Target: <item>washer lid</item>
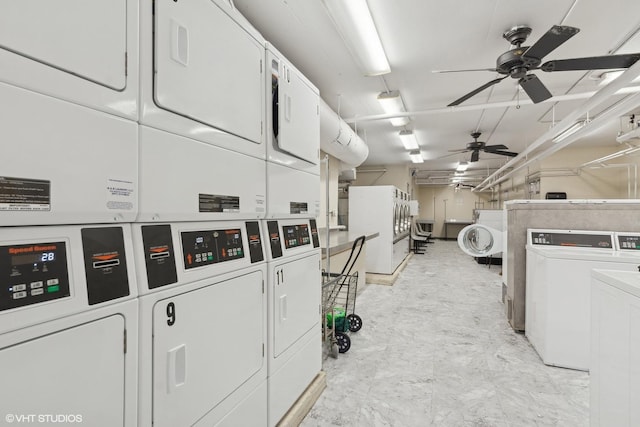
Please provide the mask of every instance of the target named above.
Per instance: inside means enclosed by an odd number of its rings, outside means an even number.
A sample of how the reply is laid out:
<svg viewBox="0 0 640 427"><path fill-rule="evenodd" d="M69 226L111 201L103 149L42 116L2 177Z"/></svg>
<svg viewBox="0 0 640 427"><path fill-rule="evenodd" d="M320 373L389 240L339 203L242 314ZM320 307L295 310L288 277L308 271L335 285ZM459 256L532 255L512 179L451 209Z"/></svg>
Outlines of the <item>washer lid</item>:
<svg viewBox="0 0 640 427"><path fill-rule="evenodd" d="M502 232L492 228L479 224L472 224L463 228L458 235L458 244L463 252L474 257L481 257L488 256L502 252Z"/></svg>

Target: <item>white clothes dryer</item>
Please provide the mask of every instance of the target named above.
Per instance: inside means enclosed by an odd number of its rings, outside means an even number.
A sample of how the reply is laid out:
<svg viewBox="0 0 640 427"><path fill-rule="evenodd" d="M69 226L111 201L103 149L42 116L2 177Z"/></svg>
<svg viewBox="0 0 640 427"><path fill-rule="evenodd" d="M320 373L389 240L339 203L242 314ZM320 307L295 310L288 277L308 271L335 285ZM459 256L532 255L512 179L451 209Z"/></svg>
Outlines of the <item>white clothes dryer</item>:
<svg viewBox="0 0 640 427"><path fill-rule="evenodd" d="M266 106L267 128L266 137L267 159L267 218L315 218L319 215L320 197L320 141L319 90L270 43L266 43L266 60L267 64L266 85L268 93Z"/></svg>
<svg viewBox="0 0 640 427"><path fill-rule="evenodd" d="M259 221L220 221L216 222L185 222L165 224L134 224L134 241L139 272L140 298L139 426L258 426L267 424L267 366L266 353L267 307L265 291L266 264L262 244L262 235Z"/></svg>
<svg viewBox="0 0 640 427"><path fill-rule="evenodd" d="M316 223L314 219L266 220L262 230L265 234L264 240L268 242L268 277L267 286L268 308L268 339L267 352L268 356L269 426L275 426L309 385L321 370L322 342L320 319L321 288L320 247Z"/></svg>
<svg viewBox="0 0 640 427"><path fill-rule="evenodd" d="M54 2L43 0L34 0L26 2L0 2L0 81L28 90L37 92L133 120L137 120L139 21L139 0L101 1L82 1L62 0ZM3 104L14 105L3 97ZM45 116L34 114L38 121ZM102 132L95 132L94 136L99 137ZM85 142L94 142L91 138Z"/></svg>
<svg viewBox="0 0 640 427"><path fill-rule="evenodd" d="M503 232L494 228L480 224L472 224L463 228L459 233L457 237L458 244L461 250L468 255L475 257L486 257L501 253L503 249Z"/></svg>
<svg viewBox="0 0 640 427"><path fill-rule="evenodd" d="M0 227L0 271L3 277L0 292L0 373L3 385L0 389L0 400L9 426L11 414L14 422L80 424L104 427L137 425L137 411L138 311L130 225L108 226L80 225L74 226L20 227Z"/></svg>

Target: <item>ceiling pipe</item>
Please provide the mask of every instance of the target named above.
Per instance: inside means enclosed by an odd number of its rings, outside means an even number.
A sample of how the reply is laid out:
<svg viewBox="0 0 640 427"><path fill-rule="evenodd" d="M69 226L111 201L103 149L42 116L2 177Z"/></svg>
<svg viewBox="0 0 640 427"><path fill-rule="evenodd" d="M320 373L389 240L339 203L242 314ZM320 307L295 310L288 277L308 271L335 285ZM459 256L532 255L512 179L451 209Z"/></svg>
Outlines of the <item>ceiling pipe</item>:
<svg viewBox="0 0 640 427"><path fill-rule="evenodd" d="M576 141L586 134L608 124L614 118L624 114L630 110L640 105L640 92L623 100L593 120L587 125L561 142L557 143L538 153L521 164L513 167L511 171L490 183L486 183L499 172L494 173L490 176L478 186L480 190L496 185L506 180L516 172L535 161L540 160L562 149Z"/></svg>
<svg viewBox="0 0 640 427"><path fill-rule="evenodd" d="M368 146L346 122L336 113L331 108L324 100L320 99L319 105L320 117L320 147L323 151L340 160L345 165L341 165L341 169L347 169L356 167L363 163L368 156L369 152Z"/></svg>
<svg viewBox="0 0 640 427"><path fill-rule="evenodd" d="M531 162L529 161L517 166L516 164L526 159L529 153L556 137L575 124L578 120L600 104L606 101L620 90L625 88L640 75L640 61L638 61L615 80L597 92L579 107L570 113L563 119L543 134L517 156L513 158L483 181L478 187L484 190L489 184L496 185ZM614 110L618 116L626 113L637 105L629 105L639 101L640 95L636 93L617 104L608 110L590 124L560 143L546 150L547 156L577 140L577 136L581 135L595 128L594 122L602 120L606 116L610 116ZM494 180L498 175L510 167L515 168L500 179ZM622 112L618 111L624 108L629 108Z"/></svg>

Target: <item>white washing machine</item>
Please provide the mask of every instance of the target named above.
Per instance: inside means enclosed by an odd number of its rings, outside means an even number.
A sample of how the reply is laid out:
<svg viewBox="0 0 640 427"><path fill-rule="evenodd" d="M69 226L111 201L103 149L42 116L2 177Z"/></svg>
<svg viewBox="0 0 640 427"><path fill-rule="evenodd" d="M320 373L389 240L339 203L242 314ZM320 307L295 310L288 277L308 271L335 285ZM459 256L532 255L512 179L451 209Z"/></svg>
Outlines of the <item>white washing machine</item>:
<svg viewBox="0 0 640 427"><path fill-rule="evenodd" d="M43 0L32 0L27 2L0 2L0 81L9 84L134 120L138 117L138 52L139 0L101 1L87 1L61 0L54 2ZM94 138L100 138L101 132L97 132L85 140L85 145L96 143L95 148L103 146ZM3 104L14 106L3 95ZM72 160L72 151L61 149ZM45 115L33 114L40 121ZM47 140L47 145L58 146ZM116 162L105 161L114 166Z"/></svg>
<svg viewBox="0 0 640 427"><path fill-rule="evenodd" d="M408 254L409 246L407 242L409 235L407 216L408 212L408 205L403 202L402 192L394 186L352 186L349 190L349 228L356 235L369 233L373 230L379 231L379 237L367 243L366 272L385 274L392 274L403 261Z"/></svg>
<svg viewBox="0 0 640 427"><path fill-rule="evenodd" d="M615 250L614 233L609 231L588 231L529 229L527 233L526 292L526 325L525 334L545 364L580 370L589 370L591 289L591 269L606 269L628 271L637 271L638 257Z"/></svg>
<svg viewBox="0 0 640 427"><path fill-rule="evenodd" d="M593 270L591 285L592 295L591 322L590 395L590 426L607 426L628 427L640 425L640 272L601 270Z"/></svg>
<svg viewBox="0 0 640 427"><path fill-rule="evenodd" d="M0 225L31 225L125 222L134 221L137 212L138 146L136 122L26 89L0 82L0 125L2 141L2 154L0 158ZM13 71L9 64L2 70Z"/></svg>
<svg viewBox="0 0 640 427"><path fill-rule="evenodd" d="M265 56L264 39L234 7L231 0L196 0L190 1L156 0L140 3L140 62L141 124L205 142L213 145L261 159L265 158L264 136L265 72ZM238 179L240 173L246 172L243 164L236 164L236 176L228 176L223 179ZM237 138L221 137L221 131L238 137Z"/></svg>
<svg viewBox="0 0 640 427"><path fill-rule="evenodd" d="M134 224L133 229L140 294L139 426L258 426L267 424L267 362L266 357L267 305L265 289L266 267L259 221L218 221L214 222L185 222L165 224Z"/></svg>
<svg viewBox="0 0 640 427"><path fill-rule="evenodd" d="M266 60L267 64L266 83L268 92L266 108L267 126L267 213L266 217L274 219L289 218L315 218L319 215L320 197L320 137L319 90L278 51L270 44L266 42Z"/></svg>
<svg viewBox="0 0 640 427"><path fill-rule="evenodd" d="M263 230L268 248L268 279L267 283L268 311L268 352L269 426L275 426L321 370L322 342L320 319L321 288L320 247L315 219L298 219L270 220L264 222Z"/></svg>
<svg viewBox="0 0 640 427"><path fill-rule="evenodd" d="M75 226L7 227L0 228L0 271L3 275L0 290L0 400L4 411L1 425L24 422L43 424L79 424L104 427L137 425L137 407L138 315L131 231L129 225L109 226L79 225Z"/></svg>

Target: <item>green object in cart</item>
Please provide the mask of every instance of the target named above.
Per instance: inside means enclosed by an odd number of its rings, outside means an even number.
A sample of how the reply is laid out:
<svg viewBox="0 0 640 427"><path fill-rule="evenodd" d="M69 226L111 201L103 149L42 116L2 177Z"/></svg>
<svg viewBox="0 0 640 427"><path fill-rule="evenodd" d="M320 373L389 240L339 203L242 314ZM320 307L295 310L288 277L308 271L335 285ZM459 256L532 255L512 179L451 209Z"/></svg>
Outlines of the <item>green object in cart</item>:
<svg viewBox="0 0 640 427"><path fill-rule="evenodd" d="M335 331L346 332L349 328L349 322L346 317L346 313L344 309L340 307L334 307L332 311L331 311L326 314L327 320L327 327L331 328L333 325L334 315L335 317Z"/></svg>

